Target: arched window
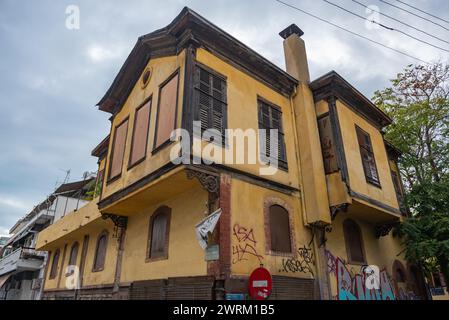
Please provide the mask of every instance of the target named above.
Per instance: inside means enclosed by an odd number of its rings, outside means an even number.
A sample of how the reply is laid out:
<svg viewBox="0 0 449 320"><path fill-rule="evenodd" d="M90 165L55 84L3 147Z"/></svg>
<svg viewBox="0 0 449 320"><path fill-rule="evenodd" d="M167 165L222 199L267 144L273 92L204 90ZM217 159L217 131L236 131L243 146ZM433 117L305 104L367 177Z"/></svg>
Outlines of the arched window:
<svg viewBox="0 0 449 320"><path fill-rule="evenodd" d="M283 207L276 204L269 207L269 214L270 250L275 252L292 253L292 246L290 224L289 214L287 210Z"/></svg>
<svg viewBox="0 0 449 320"><path fill-rule="evenodd" d="M94 260L93 266L93 270L94 272L101 271L105 268L104 267L107 249L108 233L105 229L105 231L101 232L98 237L97 242Z"/></svg>
<svg viewBox="0 0 449 320"><path fill-rule="evenodd" d="M54 252L53 258L50 271L50 279L52 279L56 277L57 273L59 258L60 254L60 250L58 249Z"/></svg>
<svg viewBox="0 0 449 320"><path fill-rule="evenodd" d="M168 259L169 228L170 224L171 209L166 206L162 206L155 211L150 220L149 240L148 249L148 259Z"/></svg>
<svg viewBox="0 0 449 320"><path fill-rule="evenodd" d="M365 264L366 262L363 245L362 236L360 228L357 223L350 219L346 219L343 224L344 235L346 244L346 248L348 256L349 263L361 264Z"/></svg>
<svg viewBox="0 0 449 320"><path fill-rule="evenodd" d="M79 246L78 242L76 242L72 245L69 260L69 265L76 265L77 261L78 251Z"/></svg>

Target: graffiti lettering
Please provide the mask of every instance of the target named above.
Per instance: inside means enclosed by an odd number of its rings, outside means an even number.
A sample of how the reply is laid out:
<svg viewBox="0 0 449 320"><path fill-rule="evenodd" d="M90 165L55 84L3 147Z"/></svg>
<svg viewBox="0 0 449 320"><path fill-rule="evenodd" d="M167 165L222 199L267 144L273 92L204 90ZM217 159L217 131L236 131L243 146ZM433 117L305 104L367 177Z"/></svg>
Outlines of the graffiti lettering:
<svg viewBox="0 0 449 320"><path fill-rule="evenodd" d="M239 225L240 224L235 224L233 228L233 235L238 240L238 244L232 246L232 253L233 257L232 262L234 264L239 262L248 260L248 256L256 257L259 261L259 263L262 263L263 256L258 253L256 247L257 242L254 236L253 229L248 229Z"/></svg>
<svg viewBox="0 0 449 320"><path fill-rule="evenodd" d="M313 271L313 267L315 263L314 257L312 249L305 246L297 250L297 257L290 258L286 258L282 259L282 268L278 271L289 273L309 273L314 275Z"/></svg>
<svg viewBox="0 0 449 320"><path fill-rule="evenodd" d="M393 292L393 286L392 286L388 275L385 269L379 272L380 282L379 289L369 288L366 285L367 276L371 276L364 273L353 276L352 277L345 264L339 257L336 260L338 300L395 300L395 296Z"/></svg>

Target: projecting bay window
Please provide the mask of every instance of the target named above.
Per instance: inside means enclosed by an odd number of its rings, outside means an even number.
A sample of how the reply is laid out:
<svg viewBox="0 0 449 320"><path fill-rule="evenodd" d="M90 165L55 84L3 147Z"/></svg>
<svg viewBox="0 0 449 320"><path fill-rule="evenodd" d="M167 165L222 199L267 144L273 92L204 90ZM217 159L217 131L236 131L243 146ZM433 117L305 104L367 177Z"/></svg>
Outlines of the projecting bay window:
<svg viewBox="0 0 449 320"><path fill-rule="evenodd" d="M201 133L208 129L212 129L217 130L222 137L222 142L225 143L224 137L227 124L227 89L226 78L204 66L197 65L195 71L194 79L195 99L195 104L194 117L195 121L201 121Z"/></svg>
<svg viewBox="0 0 449 320"><path fill-rule="evenodd" d="M282 121L282 113L280 108L269 103L259 98L258 101L258 113L259 129L265 130L265 137L261 136L260 138L265 140L265 145L263 145L262 139L260 142L260 146L265 149L260 151L262 160L268 162L273 163L274 155L271 154L271 137L270 130L277 130L278 134L278 141L277 150L278 152L277 159L279 167L286 170L288 169L286 153L286 149Z"/></svg>
<svg viewBox="0 0 449 320"><path fill-rule="evenodd" d="M127 118L119 124L115 129L113 140L112 149L110 157L111 157L110 161L108 177L108 181L110 181L120 177L122 170L124 154L128 128L128 118Z"/></svg>
<svg viewBox="0 0 449 320"><path fill-rule="evenodd" d="M404 203L404 200L402 191L401 184L399 176L395 171L391 170L391 174L393 182L394 187L396 194L399 206L401 210L401 212L405 212L406 210Z"/></svg>
<svg viewBox="0 0 449 320"><path fill-rule="evenodd" d="M338 166L336 156L335 147L330 118L329 114L325 114L325 115L318 117L318 126L320 138L322 152L323 158L324 163L325 173L328 174L338 171Z"/></svg>
<svg viewBox="0 0 449 320"><path fill-rule="evenodd" d="M356 130L359 146L361 157L363 167L366 179L367 182L376 186L380 188L380 183L374 155L371 140L369 134L364 131L360 127L356 126Z"/></svg>

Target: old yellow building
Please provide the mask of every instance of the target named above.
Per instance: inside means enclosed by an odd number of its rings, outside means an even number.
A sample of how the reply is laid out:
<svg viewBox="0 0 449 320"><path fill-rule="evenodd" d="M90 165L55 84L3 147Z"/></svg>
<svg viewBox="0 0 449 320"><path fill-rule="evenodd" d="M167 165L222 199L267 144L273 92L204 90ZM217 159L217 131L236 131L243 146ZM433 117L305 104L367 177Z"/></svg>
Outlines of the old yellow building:
<svg viewBox="0 0 449 320"><path fill-rule="evenodd" d="M112 114L110 134L91 153L99 159L97 197L86 206L68 215L40 233L37 248L50 252L43 297L50 299L223 299L228 294L248 294L248 275L261 264L270 271L273 279L272 299L391 299L424 296L419 269L406 263L401 255L400 241L390 232L405 212L401 204L402 190L396 162L398 154L394 147L384 141L381 130L392 121L359 92L336 73L332 72L314 81L310 81L302 30L293 25L282 31L287 71L282 70L190 9L186 8L166 27L140 37L108 91L98 104L100 110ZM218 209L222 209L219 220L203 251L195 232L195 225ZM366 265L379 267L380 288L372 291L365 287ZM258 129L273 129L278 131L276 152L266 146L275 136L262 136ZM245 134L245 139L227 135L229 128ZM199 128L193 121L201 121Z"/></svg>

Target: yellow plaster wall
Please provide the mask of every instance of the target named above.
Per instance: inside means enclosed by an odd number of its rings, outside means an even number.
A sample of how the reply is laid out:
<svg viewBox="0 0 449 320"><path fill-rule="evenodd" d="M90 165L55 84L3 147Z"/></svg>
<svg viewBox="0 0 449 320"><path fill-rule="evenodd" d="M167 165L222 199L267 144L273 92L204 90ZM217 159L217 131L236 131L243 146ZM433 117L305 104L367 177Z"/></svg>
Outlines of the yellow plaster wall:
<svg viewBox="0 0 449 320"><path fill-rule="evenodd" d="M158 279L169 277L186 276L194 276L207 275L207 264L205 261L205 254L197 242L194 226L203 219L207 213L207 209L206 205L208 198L207 192L199 186L187 191L176 198L170 200L150 207L143 211L129 217L123 258L121 282L128 282L141 280ZM172 209L171 214L169 238L168 259L164 260L146 262L150 219L155 210L164 204Z"/></svg>
<svg viewBox="0 0 449 320"><path fill-rule="evenodd" d="M294 273L281 271L283 264L283 259L292 258L297 258L296 254L288 256L284 256L268 254L266 250L266 246L267 240L265 234L264 201L270 198L279 199L286 203L290 212L294 228L293 232L297 249L307 247L311 239L311 232L303 225L301 211L301 204L299 195L290 196L245 182L237 179L232 179L231 186L231 251L232 255L231 262L231 271L233 276L247 276L262 263L273 275L281 275L295 277L309 278L313 276L308 272L298 272ZM255 244L250 241L239 241L234 231L238 234L239 228L245 228L248 235L251 231L253 238L256 242ZM247 243L254 247L256 253L262 257L260 261L256 256L249 254L239 254L238 251L245 248ZM312 271L316 274L315 270Z"/></svg>
<svg viewBox="0 0 449 320"><path fill-rule="evenodd" d="M139 80L135 85L119 113L114 117L112 125L110 142L107 157L108 161L105 173L105 180L102 197L103 198L129 185L159 168L170 161L170 145L164 148L152 155L155 134L156 122L157 108L159 96L159 86L172 74L179 69L179 81L177 119L177 129L181 124L184 81L185 51L181 51L178 56L173 56L151 59L146 67L152 68L152 75L148 84L143 90ZM130 153L135 111L136 108L152 94L152 103L150 117L149 137L148 142L146 160L127 171ZM114 128L128 116L128 130L121 177L111 183L107 183L109 171L110 156L114 139Z"/></svg>
<svg viewBox="0 0 449 320"><path fill-rule="evenodd" d="M282 112L283 127L284 131L288 166L289 168L288 172L279 169L274 175L267 176L265 178L298 188L298 169L295 152L294 131L292 123L292 113L289 99L273 90L267 86L207 51L201 48L197 50L197 61L207 66L217 72L223 75L227 78L227 101L228 129L258 129L258 111L257 98L260 96L281 108ZM225 164L231 167L257 175L259 175L260 164L246 164Z"/></svg>
<svg viewBox="0 0 449 320"><path fill-rule="evenodd" d="M337 100L337 109L344 147L349 176L350 185L352 190L395 208L399 208L391 176L389 163L382 135L380 131L366 120L354 112L339 100ZM377 168L381 186L381 189L366 182L356 133L355 125L357 125L370 135Z"/></svg>

